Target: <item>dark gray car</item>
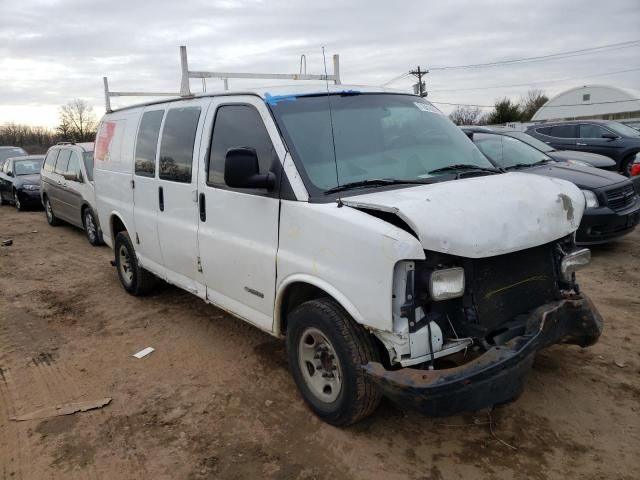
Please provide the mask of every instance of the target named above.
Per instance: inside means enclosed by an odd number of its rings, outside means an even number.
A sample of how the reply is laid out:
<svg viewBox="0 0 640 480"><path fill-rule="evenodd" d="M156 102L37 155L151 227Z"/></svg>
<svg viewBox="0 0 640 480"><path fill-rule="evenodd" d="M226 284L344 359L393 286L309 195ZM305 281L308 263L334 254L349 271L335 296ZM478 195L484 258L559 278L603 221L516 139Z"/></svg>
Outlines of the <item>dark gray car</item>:
<svg viewBox="0 0 640 480"><path fill-rule="evenodd" d="M640 132L628 126L618 122L601 120L579 120L573 121L540 124L531 126L525 132L556 149L571 150L594 153L607 156L615 161L618 170L628 176L636 154L640 151Z"/></svg>

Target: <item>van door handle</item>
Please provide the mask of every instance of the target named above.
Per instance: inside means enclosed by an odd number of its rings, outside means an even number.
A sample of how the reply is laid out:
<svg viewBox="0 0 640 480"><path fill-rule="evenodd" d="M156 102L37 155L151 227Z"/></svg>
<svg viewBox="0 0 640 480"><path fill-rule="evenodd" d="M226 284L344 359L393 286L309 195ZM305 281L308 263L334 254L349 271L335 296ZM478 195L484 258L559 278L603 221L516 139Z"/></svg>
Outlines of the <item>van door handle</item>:
<svg viewBox="0 0 640 480"><path fill-rule="evenodd" d="M163 187L161 186L159 186L158 194L159 196L159 207L160 211L164 211L164 200Z"/></svg>
<svg viewBox="0 0 640 480"><path fill-rule="evenodd" d="M207 221L206 220L206 207L205 194L200 192L199 197L199 208L200 220L203 222Z"/></svg>

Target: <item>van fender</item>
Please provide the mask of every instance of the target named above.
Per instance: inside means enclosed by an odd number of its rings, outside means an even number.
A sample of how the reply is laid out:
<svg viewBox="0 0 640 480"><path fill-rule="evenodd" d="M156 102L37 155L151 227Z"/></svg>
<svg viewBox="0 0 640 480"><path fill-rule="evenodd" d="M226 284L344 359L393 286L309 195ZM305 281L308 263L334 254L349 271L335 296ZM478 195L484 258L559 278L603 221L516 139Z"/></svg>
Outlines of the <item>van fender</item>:
<svg viewBox="0 0 640 480"><path fill-rule="evenodd" d="M355 305L349 300L347 296L326 281L312 275L300 273L290 275L282 280L277 288L275 305L274 310L274 321L273 332L277 335L282 335L283 315L282 308L284 299L288 289L292 284L299 283L305 283L313 286L323 291L337 302L357 323L364 324L364 319L361 313Z"/></svg>
<svg viewBox="0 0 640 480"><path fill-rule="evenodd" d="M121 224L124 228L119 228L117 232L125 230L131 234L131 231L128 224L124 220L122 215L118 212L114 210L109 211L108 238L105 234L105 230L106 229L102 228L103 234L103 238L106 244L113 248L114 248L115 237L114 230L114 220Z"/></svg>

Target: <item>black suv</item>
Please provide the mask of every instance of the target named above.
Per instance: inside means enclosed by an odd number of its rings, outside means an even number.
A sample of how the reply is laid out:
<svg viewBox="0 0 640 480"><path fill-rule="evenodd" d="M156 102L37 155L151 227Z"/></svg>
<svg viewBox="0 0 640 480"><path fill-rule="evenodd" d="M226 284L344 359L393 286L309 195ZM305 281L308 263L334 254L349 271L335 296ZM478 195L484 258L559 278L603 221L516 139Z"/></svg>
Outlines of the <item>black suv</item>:
<svg viewBox="0 0 640 480"><path fill-rule="evenodd" d="M601 120L578 120L572 121L534 125L527 128L526 132L557 149L585 151L605 155L615 160L619 171L628 176L636 153L640 151L640 132L628 126L618 122Z"/></svg>

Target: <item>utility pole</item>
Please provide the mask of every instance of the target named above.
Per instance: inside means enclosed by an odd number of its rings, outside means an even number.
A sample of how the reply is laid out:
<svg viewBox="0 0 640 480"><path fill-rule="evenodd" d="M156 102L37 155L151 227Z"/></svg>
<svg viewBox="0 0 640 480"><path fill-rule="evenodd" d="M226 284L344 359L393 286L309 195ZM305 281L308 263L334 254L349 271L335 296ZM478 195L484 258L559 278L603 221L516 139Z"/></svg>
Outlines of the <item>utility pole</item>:
<svg viewBox="0 0 640 480"><path fill-rule="evenodd" d="M409 73L414 76L418 79L417 85L414 85L414 91L421 97L426 97L428 93L426 91L425 86L425 82L422 81L422 77L430 72L427 70L421 70L421 66L417 66L417 70L411 70Z"/></svg>

